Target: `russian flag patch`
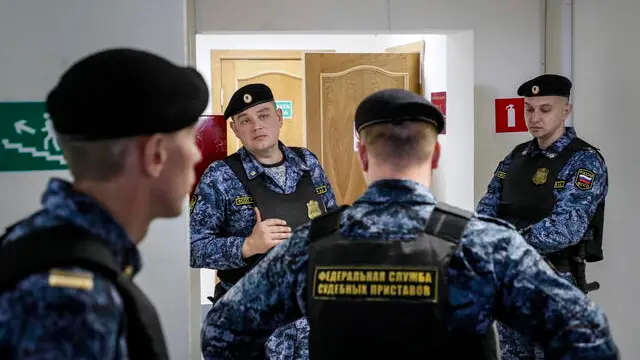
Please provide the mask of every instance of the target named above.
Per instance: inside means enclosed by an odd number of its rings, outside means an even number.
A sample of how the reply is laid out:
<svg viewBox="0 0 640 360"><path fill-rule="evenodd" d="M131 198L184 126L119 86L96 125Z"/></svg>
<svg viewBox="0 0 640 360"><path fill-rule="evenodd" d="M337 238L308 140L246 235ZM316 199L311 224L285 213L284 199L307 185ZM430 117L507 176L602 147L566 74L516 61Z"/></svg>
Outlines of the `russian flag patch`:
<svg viewBox="0 0 640 360"><path fill-rule="evenodd" d="M595 179L595 173L585 169L579 169L576 176L575 183L576 187L577 187L582 190L588 190L592 188L594 179Z"/></svg>

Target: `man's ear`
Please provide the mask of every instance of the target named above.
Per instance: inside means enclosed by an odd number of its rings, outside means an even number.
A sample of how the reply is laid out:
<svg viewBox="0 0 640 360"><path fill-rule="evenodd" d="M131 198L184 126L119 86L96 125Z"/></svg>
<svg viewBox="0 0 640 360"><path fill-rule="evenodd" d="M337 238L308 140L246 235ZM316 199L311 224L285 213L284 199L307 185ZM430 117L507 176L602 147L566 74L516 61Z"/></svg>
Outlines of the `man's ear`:
<svg viewBox="0 0 640 360"><path fill-rule="evenodd" d="M137 140L141 160L140 163L142 173L150 177L155 178L159 177L167 161L169 149L169 142L166 136L161 134L156 134L146 137L141 137Z"/></svg>
<svg viewBox="0 0 640 360"><path fill-rule="evenodd" d="M441 149L439 141L436 141L432 156L432 169L437 169L439 162L441 151Z"/></svg>
<svg viewBox="0 0 640 360"><path fill-rule="evenodd" d="M238 137L237 132L236 125L237 127L237 125L233 119L233 117L231 117L230 126L231 129L234 133L236 137Z"/></svg>
<svg viewBox="0 0 640 360"><path fill-rule="evenodd" d="M278 121L280 125L280 128L283 124L283 114L282 109L278 108L276 108L276 115L278 119Z"/></svg>
<svg viewBox="0 0 640 360"><path fill-rule="evenodd" d="M358 141L357 146L358 151L358 155L361 165L362 170L365 172L369 171L368 170L368 150L366 146L363 141Z"/></svg>
<svg viewBox="0 0 640 360"><path fill-rule="evenodd" d="M563 115L563 120L566 120L572 112L573 106L571 103L567 103L564 108Z"/></svg>

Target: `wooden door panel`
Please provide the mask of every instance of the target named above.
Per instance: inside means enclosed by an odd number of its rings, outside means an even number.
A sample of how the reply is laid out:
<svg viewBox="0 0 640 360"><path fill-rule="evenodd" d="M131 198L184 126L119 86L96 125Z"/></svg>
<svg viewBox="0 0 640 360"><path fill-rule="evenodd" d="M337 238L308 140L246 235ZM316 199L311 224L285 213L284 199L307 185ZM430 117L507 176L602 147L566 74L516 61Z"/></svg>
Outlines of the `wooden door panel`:
<svg viewBox="0 0 640 360"><path fill-rule="evenodd" d="M360 163L354 148L353 122L356 108L362 99L375 91L386 88L403 88L420 93L420 54L306 54L305 61L307 120L307 143L310 150L317 154L334 189L339 204L350 204L362 194L366 186L360 167Z"/></svg>

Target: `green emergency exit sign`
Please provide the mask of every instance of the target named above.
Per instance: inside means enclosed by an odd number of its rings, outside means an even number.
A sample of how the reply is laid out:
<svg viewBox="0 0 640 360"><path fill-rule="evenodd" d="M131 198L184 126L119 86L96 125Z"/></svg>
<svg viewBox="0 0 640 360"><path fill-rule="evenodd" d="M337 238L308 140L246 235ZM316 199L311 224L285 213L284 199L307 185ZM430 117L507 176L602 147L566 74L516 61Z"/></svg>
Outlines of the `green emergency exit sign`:
<svg viewBox="0 0 640 360"><path fill-rule="evenodd" d="M4 172L23 171L54 170L66 169L67 165L55 136L52 123L46 109L44 102L0 102L0 171Z"/></svg>
<svg viewBox="0 0 640 360"><path fill-rule="evenodd" d="M276 107L282 110L284 120L285 119L289 119L293 118L293 106L292 101L286 100L282 100L280 101L276 101Z"/></svg>

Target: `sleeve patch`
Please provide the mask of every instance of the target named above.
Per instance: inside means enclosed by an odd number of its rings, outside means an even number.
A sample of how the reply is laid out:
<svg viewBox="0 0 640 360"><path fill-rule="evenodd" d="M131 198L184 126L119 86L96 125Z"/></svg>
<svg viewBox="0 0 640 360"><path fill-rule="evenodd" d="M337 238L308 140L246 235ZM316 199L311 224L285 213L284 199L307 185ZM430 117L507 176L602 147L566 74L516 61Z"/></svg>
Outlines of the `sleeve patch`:
<svg viewBox="0 0 640 360"><path fill-rule="evenodd" d="M574 184L578 188L582 190L588 190L592 189L594 180L596 175L594 172L584 169L579 169L576 176Z"/></svg>
<svg viewBox="0 0 640 360"><path fill-rule="evenodd" d="M501 179L505 179L506 175L506 172L501 171L497 171L495 175L496 177Z"/></svg>

